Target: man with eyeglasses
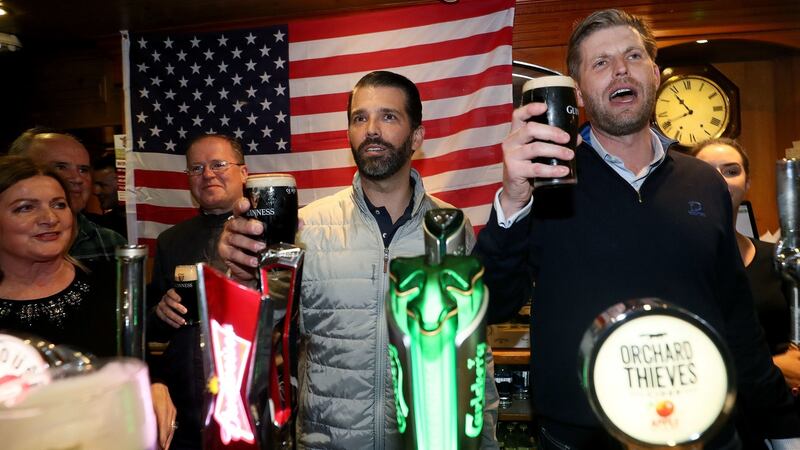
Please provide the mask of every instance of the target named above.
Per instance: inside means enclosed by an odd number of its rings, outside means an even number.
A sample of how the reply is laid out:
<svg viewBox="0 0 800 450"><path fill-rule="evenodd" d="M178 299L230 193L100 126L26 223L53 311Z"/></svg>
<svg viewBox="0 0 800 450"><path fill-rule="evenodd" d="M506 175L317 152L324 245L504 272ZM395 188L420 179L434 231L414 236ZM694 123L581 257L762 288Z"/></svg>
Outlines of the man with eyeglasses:
<svg viewBox="0 0 800 450"><path fill-rule="evenodd" d="M186 153L188 182L192 197L199 206L199 214L164 231L158 236L152 278L148 291L149 299L155 307L155 314L162 320L153 320L149 331L153 340L160 342L170 341L162 359L151 363L151 377L155 380L153 394L159 426L159 438L163 446L172 432L171 399L177 409L177 422L180 426L176 429L170 449L201 448L203 374L197 327L186 327L186 320L170 310L183 314L187 312L173 286L175 266L192 265L203 261L222 270L226 269L216 253L216 243L226 221L232 214L234 203L243 196L243 189L248 174L240 144L234 139L224 135L206 134L192 140Z"/></svg>
<svg viewBox="0 0 800 450"><path fill-rule="evenodd" d="M82 143L70 135L39 127L25 130L12 144L8 153L29 157L37 163L53 168L69 189L69 204L76 217L77 235L69 251L71 256L92 269L103 263L114 261L115 247L126 243L125 238L114 231L90 221L83 212L91 194L92 185L90 159L89 153Z"/></svg>

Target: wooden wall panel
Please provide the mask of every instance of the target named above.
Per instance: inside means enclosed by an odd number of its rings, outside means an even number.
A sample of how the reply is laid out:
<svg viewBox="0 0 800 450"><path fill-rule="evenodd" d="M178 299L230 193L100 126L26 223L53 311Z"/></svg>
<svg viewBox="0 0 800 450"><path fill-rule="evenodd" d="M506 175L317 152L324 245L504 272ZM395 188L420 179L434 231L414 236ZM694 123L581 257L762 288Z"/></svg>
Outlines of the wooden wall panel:
<svg viewBox="0 0 800 450"><path fill-rule="evenodd" d="M33 123L50 125L59 128L75 128L98 127L122 124L122 86L118 76L119 59L97 52L75 51L56 54L39 55L34 61L35 92L31 95L35 109L31 118Z"/></svg>
<svg viewBox="0 0 800 450"><path fill-rule="evenodd" d="M741 134L738 139L748 152L750 163L751 187L748 197L753 204L759 233L768 231L775 232L778 227L777 223L775 177L775 162L778 156L775 131L776 125L776 98L781 89L775 83L775 64L771 61L755 61L749 62L715 64L715 66L740 88Z"/></svg>
<svg viewBox="0 0 800 450"><path fill-rule="evenodd" d="M736 34L752 32L782 32L790 30L800 30L800 2L793 0L764 0L760 1L728 0L708 0L704 1L676 0L668 2L622 0L624 1L591 0L567 1L553 0L518 0L516 4L515 36L514 45L515 50L538 46L554 46L566 44L574 22L596 10L614 7L642 16L649 21L658 39L676 38L699 35Z"/></svg>
<svg viewBox="0 0 800 450"><path fill-rule="evenodd" d="M514 60L519 60L543 66L560 72L564 74L567 74L566 59L566 46L557 46L553 47L541 47L525 49L518 51L514 49L513 54Z"/></svg>

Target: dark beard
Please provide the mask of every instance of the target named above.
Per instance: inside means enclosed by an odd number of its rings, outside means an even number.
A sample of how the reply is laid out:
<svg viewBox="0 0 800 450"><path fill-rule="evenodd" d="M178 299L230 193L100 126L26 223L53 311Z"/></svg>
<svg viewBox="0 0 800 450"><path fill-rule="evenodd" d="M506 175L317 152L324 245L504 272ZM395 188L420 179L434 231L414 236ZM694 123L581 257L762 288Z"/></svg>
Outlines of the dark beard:
<svg viewBox="0 0 800 450"><path fill-rule="evenodd" d="M643 105L637 115L625 118L615 117L596 105L600 102L595 102L591 97L587 97L585 103L585 107L587 114L591 120L592 126L612 136L625 136L633 134L649 126L655 103L655 91L646 92L645 90L640 88L639 90L642 94L647 96Z"/></svg>
<svg viewBox="0 0 800 450"><path fill-rule="evenodd" d="M398 148L387 142L379 138L368 138L356 149L351 146L352 153L359 172L361 176L368 179L377 181L386 179L397 173L410 159L413 153L412 144L413 132L402 145ZM365 157L368 146L376 144L386 149L385 154L379 157Z"/></svg>

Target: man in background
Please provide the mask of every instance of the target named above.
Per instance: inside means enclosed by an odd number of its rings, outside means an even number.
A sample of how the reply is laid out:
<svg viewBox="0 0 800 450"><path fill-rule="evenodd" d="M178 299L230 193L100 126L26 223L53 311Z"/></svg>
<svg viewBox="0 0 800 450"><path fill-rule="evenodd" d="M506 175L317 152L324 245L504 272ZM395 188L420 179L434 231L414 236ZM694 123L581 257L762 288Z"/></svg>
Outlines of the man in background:
<svg viewBox="0 0 800 450"><path fill-rule="evenodd" d="M156 407L156 416L163 417L169 414L170 399L177 410L177 426L170 449L177 450L201 449L203 394L205 387L202 356L199 346L199 325L188 324L184 315L189 307L197 312L197 304L182 304L182 298L173 290L175 266L206 262L221 270L226 269L217 256L216 243L227 219L231 217L234 203L242 197L247 172L240 144L232 138L224 135L207 134L192 140L186 153L188 182L192 197L199 206L198 214L167 229L158 236L151 282L148 292L153 304L158 303L155 313L161 320L155 320L150 329L152 339L169 343L162 357L151 362L151 375L155 382L154 387L161 395ZM157 326L166 323L172 327Z"/></svg>
<svg viewBox="0 0 800 450"><path fill-rule="evenodd" d="M93 194L97 197L102 213L98 215L94 214L88 215L90 219L102 226L111 229L124 236L127 236L126 215L125 207L119 202L117 176L116 159L114 154L106 154L93 161L92 168Z"/></svg>

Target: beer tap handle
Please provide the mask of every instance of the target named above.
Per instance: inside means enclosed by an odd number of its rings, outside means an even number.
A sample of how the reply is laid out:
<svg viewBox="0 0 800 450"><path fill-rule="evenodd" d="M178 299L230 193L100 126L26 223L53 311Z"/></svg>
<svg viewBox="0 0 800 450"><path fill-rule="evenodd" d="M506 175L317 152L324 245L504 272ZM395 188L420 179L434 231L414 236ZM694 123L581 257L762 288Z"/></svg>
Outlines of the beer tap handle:
<svg viewBox="0 0 800 450"><path fill-rule="evenodd" d="M791 333L790 338L790 344L796 348L800 348L800 289L796 283L790 287L789 292L790 318L790 329Z"/></svg>
<svg viewBox="0 0 800 450"><path fill-rule="evenodd" d="M145 245L126 245L118 247L115 252L117 263L117 352L119 356L128 356L144 360L145 352L145 263L148 251Z"/></svg>
<svg viewBox="0 0 800 450"><path fill-rule="evenodd" d="M466 248L465 219L462 211L458 209L447 208L429 210L425 215L425 219L423 224L426 254L426 263L431 266L440 265L445 255L466 255Z"/></svg>
<svg viewBox="0 0 800 450"><path fill-rule="evenodd" d="M268 317L262 315L258 328L258 349L254 356L252 367L259 370L253 374L249 396L250 408L257 421L261 443L272 449L290 448L295 400L296 395L290 378L296 374L296 350L294 346L299 297L299 283L302 277L302 267L305 251L292 244L278 243L268 246L259 256L258 283L265 301L262 311L268 311Z"/></svg>

